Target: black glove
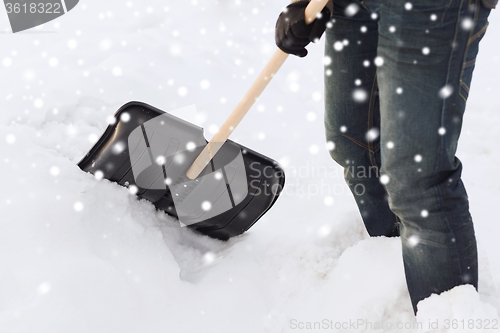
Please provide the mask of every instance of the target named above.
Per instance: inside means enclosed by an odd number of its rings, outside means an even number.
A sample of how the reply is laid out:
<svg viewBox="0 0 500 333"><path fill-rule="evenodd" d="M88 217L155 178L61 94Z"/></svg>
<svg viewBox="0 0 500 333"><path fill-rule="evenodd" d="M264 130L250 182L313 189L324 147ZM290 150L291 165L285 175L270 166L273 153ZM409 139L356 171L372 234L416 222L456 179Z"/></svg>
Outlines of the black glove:
<svg viewBox="0 0 500 333"><path fill-rule="evenodd" d="M300 57L305 57L308 53L305 48L310 42L320 38L326 29L326 25L330 18L330 10L325 7L321 13L321 17L316 19L313 23L307 25L305 21L305 9L310 2L306 0L302 0L288 5L284 11L279 16L276 24L275 39L277 45L283 52L296 55Z"/></svg>

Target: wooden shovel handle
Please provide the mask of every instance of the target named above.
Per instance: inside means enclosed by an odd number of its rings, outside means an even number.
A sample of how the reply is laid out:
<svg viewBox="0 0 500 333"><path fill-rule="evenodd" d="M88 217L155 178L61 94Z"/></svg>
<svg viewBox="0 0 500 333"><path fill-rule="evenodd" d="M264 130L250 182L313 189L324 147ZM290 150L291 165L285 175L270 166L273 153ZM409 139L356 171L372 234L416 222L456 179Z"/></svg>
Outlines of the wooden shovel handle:
<svg viewBox="0 0 500 333"><path fill-rule="evenodd" d="M287 58L288 54L278 49L254 82L250 88L218 131L193 163L187 172L187 177L194 180L210 162L215 155L247 113ZM309 24L313 22L317 16L327 4L329 0L311 0L305 11L306 23Z"/></svg>

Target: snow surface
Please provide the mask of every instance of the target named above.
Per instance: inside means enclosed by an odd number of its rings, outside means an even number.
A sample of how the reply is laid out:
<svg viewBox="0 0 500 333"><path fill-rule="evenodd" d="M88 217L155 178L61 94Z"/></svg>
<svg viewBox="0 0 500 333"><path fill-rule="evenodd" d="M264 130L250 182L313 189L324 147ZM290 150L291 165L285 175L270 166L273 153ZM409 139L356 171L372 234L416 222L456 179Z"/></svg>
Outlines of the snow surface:
<svg viewBox="0 0 500 333"><path fill-rule="evenodd" d="M274 20L287 1L224 0L156 1L83 0L68 15L26 32L12 35L5 12L0 10L0 136L2 187L0 198L0 332L74 333L79 332L284 332L306 331L367 332L446 332L445 321L468 325L468 320L498 322L500 307L500 266L498 206L500 187L498 178L500 122L498 95L500 12L492 12L490 28L482 43L458 154L465 166L463 177L467 187L475 221L480 260L480 295L465 285L421 302L418 320L422 328L397 329L396 324L414 326L415 322L405 284L399 239L369 238L342 176L342 170L329 158L323 136L323 45L312 45L306 59L291 56L231 139L278 160L287 169L287 186L274 207L247 233L226 243L197 235L143 201L138 201L125 188L82 172L76 165L106 128L110 116L129 100L141 100L167 111L194 104L199 112L197 120L204 126L207 138L212 136L274 51ZM473 329L458 327L465 332L480 331L476 323ZM333 326L313 329L325 320Z"/></svg>

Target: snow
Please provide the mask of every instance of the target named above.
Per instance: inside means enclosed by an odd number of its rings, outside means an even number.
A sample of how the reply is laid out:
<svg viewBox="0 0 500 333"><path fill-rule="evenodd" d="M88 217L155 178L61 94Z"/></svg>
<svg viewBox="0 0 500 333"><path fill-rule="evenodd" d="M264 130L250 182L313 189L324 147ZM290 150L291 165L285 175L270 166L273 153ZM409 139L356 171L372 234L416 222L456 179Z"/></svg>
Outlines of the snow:
<svg viewBox="0 0 500 333"><path fill-rule="evenodd" d="M307 58L290 57L231 138L279 161L287 168L287 186L274 207L246 234L224 242L197 235L118 185L82 172L76 165L112 121L115 110L130 100L141 100L167 111L194 104L208 140L214 134L274 52L274 22L284 5L282 1L255 1L205 0L166 2L157 1L86 0L61 18L20 34L1 33L0 43L0 101L0 136L2 187L0 198L0 333L133 332L295 332L305 325L328 324L324 331L341 332L446 332L445 323L463 325L474 319L474 329L458 327L464 332L479 331L478 320L499 320L500 252L497 245L500 232L495 208L500 197L500 184L497 178L500 150L497 144L500 133L499 103L494 94L500 74L500 59L497 42L500 31L499 11L493 11L477 63L457 155L464 164L463 178L468 190L478 240L480 273L479 295L469 286L460 287L420 302L418 318L414 317L405 284L400 239L368 238L352 197L343 179L343 170L332 161L327 151L336 147L325 142L322 117L324 57L322 41L310 46ZM0 15L0 30L10 31L6 14Z"/></svg>

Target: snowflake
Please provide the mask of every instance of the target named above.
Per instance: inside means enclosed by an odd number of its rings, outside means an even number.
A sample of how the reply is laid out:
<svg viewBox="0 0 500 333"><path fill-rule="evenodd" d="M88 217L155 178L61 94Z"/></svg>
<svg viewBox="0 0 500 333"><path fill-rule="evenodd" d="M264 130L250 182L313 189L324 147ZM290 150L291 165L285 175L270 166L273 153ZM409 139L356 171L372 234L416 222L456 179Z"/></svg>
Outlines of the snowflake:
<svg viewBox="0 0 500 333"><path fill-rule="evenodd" d="M311 111L306 114L306 119L310 122L311 122L315 121L317 116L316 117L316 113Z"/></svg>
<svg viewBox="0 0 500 333"><path fill-rule="evenodd" d="M206 90L210 88L210 81L206 79L205 79L201 81L200 84L201 89Z"/></svg>
<svg viewBox="0 0 500 333"><path fill-rule="evenodd" d="M10 67L11 66L13 62L12 59L7 57L8 58L4 58L2 61L3 66L8 67Z"/></svg>
<svg viewBox="0 0 500 333"><path fill-rule="evenodd" d="M333 151L335 148L335 143L333 141L329 141L326 143L326 147L329 151Z"/></svg>
<svg viewBox="0 0 500 333"><path fill-rule="evenodd" d="M178 88L177 92L179 96L184 97L188 94L188 89L186 87L182 86Z"/></svg>
<svg viewBox="0 0 500 333"><path fill-rule="evenodd" d="M72 39L70 39L67 43L68 48L73 49L75 49L77 46L78 45L76 40Z"/></svg>
<svg viewBox="0 0 500 333"><path fill-rule="evenodd" d="M351 4L347 6L344 13L347 17L351 17L357 14L360 8L358 7L360 6L355 3L351 3Z"/></svg>
<svg viewBox="0 0 500 333"><path fill-rule="evenodd" d="M368 142L371 142L375 140L379 137L379 130L376 128L372 128L366 133L365 137Z"/></svg>
<svg viewBox="0 0 500 333"><path fill-rule="evenodd" d="M211 202L207 201L204 201L201 206L201 207L204 211L208 211L211 210L212 206Z"/></svg>
<svg viewBox="0 0 500 333"><path fill-rule="evenodd" d="M318 231L318 235L321 237L323 237L328 236L331 232L331 227L327 225L323 225L325 226L320 227ZM325 199L325 203L326 205L326 201ZM327 206L329 206L328 204Z"/></svg>
<svg viewBox="0 0 500 333"><path fill-rule="evenodd" d="M125 150L126 146L123 142L117 142L117 143L113 145L112 150L113 153L118 155L119 154L123 152Z"/></svg>
<svg viewBox="0 0 500 333"><path fill-rule="evenodd" d="M381 57L379 56L375 58L374 61L374 62L377 67L379 67L383 66L384 62L384 59Z"/></svg>
<svg viewBox="0 0 500 333"><path fill-rule="evenodd" d="M60 171L60 169L56 166L54 166L50 168L50 174L53 176L55 176L59 175Z"/></svg>
<svg viewBox="0 0 500 333"><path fill-rule="evenodd" d="M205 263L209 264L213 262L216 258L215 254L211 252L208 252L204 254L203 259ZM204 314L204 311L202 311L202 314Z"/></svg>
<svg viewBox="0 0 500 333"><path fill-rule="evenodd" d="M451 96L453 92L453 87L450 85L445 85L439 92L439 97L443 99L445 99Z"/></svg>
<svg viewBox="0 0 500 333"><path fill-rule="evenodd" d="M129 121L130 121L130 119L131 117L129 113L125 112L123 113L122 113L120 117L121 121L125 122L125 123Z"/></svg>
<svg viewBox="0 0 500 333"><path fill-rule="evenodd" d="M112 73L113 75L119 77L117 76L122 76L123 73L121 68L117 66L115 66L114 68L113 66Z"/></svg>
<svg viewBox="0 0 500 333"><path fill-rule="evenodd" d="M84 205L80 202L76 202L73 206L74 210L78 212L82 211L84 209Z"/></svg>
<svg viewBox="0 0 500 333"><path fill-rule="evenodd" d="M51 288L51 285L47 282L43 282L38 288L38 292L40 295L44 295L50 292Z"/></svg>
<svg viewBox="0 0 500 333"><path fill-rule="evenodd" d="M196 148L196 144L193 142L191 141L186 144L186 148L188 151L192 151Z"/></svg>
<svg viewBox="0 0 500 333"><path fill-rule="evenodd" d="M381 175L380 178L380 183L382 183L384 185L388 184L390 181L390 177L388 175L384 174L385 175Z"/></svg>
<svg viewBox="0 0 500 333"><path fill-rule="evenodd" d="M354 101L360 103L365 102L368 98L368 94L364 89L360 88L354 90L352 96Z"/></svg>
<svg viewBox="0 0 500 333"><path fill-rule="evenodd" d="M319 148L318 146L313 144L313 146L312 144L309 148L309 152L314 155L318 153L319 152Z"/></svg>
<svg viewBox="0 0 500 333"><path fill-rule="evenodd" d="M164 165L166 163L166 159L165 157L160 155L161 156L158 156L155 160L155 162L159 165Z"/></svg>
<svg viewBox="0 0 500 333"><path fill-rule="evenodd" d="M34 104L35 107L38 108L42 108L44 104L43 100L41 99L35 99Z"/></svg>
<svg viewBox="0 0 500 333"><path fill-rule="evenodd" d="M15 143L16 139L16 137L12 134L10 134L6 136L6 142L9 144L11 144Z"/></svg>
<svg viewBox="0 0 500 333"><path fill-rule="evenodd" d="M474 21L470 18L467 17L462 20L461 25L462 29L466 30L470 30L472 29L474 25Z"/></svg>
<svg viewBox="0 0 500 333"><path fill-rule="evenodd" d="M408 237L408 242L409 246L414 247L419 244L419 237L415 235Z"/></svg>

